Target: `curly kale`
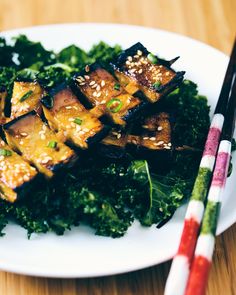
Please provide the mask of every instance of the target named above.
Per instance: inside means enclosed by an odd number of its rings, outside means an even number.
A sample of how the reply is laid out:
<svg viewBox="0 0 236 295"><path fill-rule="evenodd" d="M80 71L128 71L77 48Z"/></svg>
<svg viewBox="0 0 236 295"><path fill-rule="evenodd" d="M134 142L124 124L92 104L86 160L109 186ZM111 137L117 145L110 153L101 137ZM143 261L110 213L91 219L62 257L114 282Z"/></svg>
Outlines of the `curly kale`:
<svg viewBox="0 0 236 295"><path fill-rule="evenodd" d="M199 148L203 148L208 130L210 122L209 115L209 107L207 104L207 98L198 94L197 85L191 81L185 80L177 89L168 95L165 99L165 104L168 109L173 111L175 119L173 132L174 140L176 146L180 146L187 145L193 147Z"/></svg>
<svg viewBox="0 0 236 295"><path fill-rule="evenodd" d="M39 63L37 67L38 68L39 68L46 65L51 64L55 61L55 54L51 51L46 50L40 42L38 42L30 41L25 35L21 35L15 38L14 37L15 43L13 49L14 49L14 53L17 54L17 62L18 66L20 69L27 68L33 65L34 64Z"/></svg>
<svg viewBox="0 0 236 295"><path fill-rule="evenodd" d="M109 45L102 41L92 47L88 53L88 55L90 59L90 63L97 61L107 63L109 62L118 55L121 51L122 50L120 45L116 45L113 47L109 46Z"/></svg>
<svg viewBox="0 0 236 295"><path fill-rule="evenodd" d="M81 68L90 62L89 58L86 52L80 48L74 45L71 45L61 50L57 55L57 62L65 64L72 68L77 68L77 69Z"/></svg>
<svg viewBox="0 0 236 295"><path fill-rule="evenodd" d="M3 67L15 67L15 63L13 61L13 50L12 46L8 45L5 39L6 38L0 37L0 66Z"/></svg>

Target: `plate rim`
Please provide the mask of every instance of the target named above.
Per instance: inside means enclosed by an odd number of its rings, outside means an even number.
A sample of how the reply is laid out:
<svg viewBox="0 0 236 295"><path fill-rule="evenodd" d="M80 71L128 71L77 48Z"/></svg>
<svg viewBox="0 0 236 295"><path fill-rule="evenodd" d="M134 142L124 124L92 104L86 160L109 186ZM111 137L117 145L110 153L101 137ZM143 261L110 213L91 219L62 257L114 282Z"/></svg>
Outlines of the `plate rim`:
<svg viewBox="0 0 236 295"><path fill-rule="evenodd" d="M1 31L0 36L18 34L24 31L46 29L47 27L54 28L59 27L80 26L92 26L123 27L127 27L134 29L140 29L149 31L151 30L160 32L167 35L172 36L196 43L209 49L212 50L228 59L229 59L228 55L216 48L199 40L178 33L157 28L153 27L136 25L113 23L87 22L73 22L69 23L47 24L44 25L30 26L19 28L14 28L9 30ZM2 270L25 275L30 275L42 277L57 278L81 278L96 277L114 275L142 269L156 265L164 262L172 258L170 255L168 259L166 256L163 260L160 260L157 264L155 261L151 264L149 263L140 263L138 269L137 266L132 267L132 265L125 268L119 269L113 272L107 271L101 271L98 273L92 273L88 275L81 275L73 274L67 271L63 273L63 276L61 271L55 272L48 272L39 268L32 268L29 270L23 270L21 265L8 264L5 266L1 263L0 267ZM230 227L236 220L236 216L235 219L232 223L232 220L224 223L224 225L218 233L220 234Z"/></svg>

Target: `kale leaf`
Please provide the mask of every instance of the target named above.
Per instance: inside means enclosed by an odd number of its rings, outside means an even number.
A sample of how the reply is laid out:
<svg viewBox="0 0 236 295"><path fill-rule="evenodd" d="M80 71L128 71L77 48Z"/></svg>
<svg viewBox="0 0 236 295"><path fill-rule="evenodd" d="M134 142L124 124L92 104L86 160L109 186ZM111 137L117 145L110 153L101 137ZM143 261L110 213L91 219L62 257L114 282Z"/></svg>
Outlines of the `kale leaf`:
<svg viewBox="0 0 236 295"><path fill-rule="evenodd" d="M0 67L15 67L15 64L13 60L13 50L12 46L8 45L5 39L6 38L0 37Z"/></svg>
<svg viewBox="0 0 236 295"><path fill-rule="evenodd" d="M90 62L88 56L86 52L80 48L74 45L72 45L70 46L65 48L60 51L57 56L57 62L65 64L73 68L81 68Z"/></svg>
<svg viewBox="0 0 236 295"><path fill-rule="evenodd" d="M40 42L35 42L31 41L24 35L19 35L18 37L14 38L15 42L14 47L14 53L17 54L17 62L18 66L20 69L27 68L33 65L34 64L39 63L37 67L37 68L41 68L41 67L46 65L51 64L55 61L55 54L51 51L46 50Z"/></svg>
<svg viewBox="0 0 236 295"><path fill-rule="evenodd" d="M179 87L171 93L165 98L165 102L166 108L173 111L175 119L173 132L174 140L176 146L181 146L185 145L198 148L200 149L204 147L204 145L208 130L210 122L209 115L209 108L206 97L199 95L197 89L197 85L191 81L188 80L184 80L180 87Z"/></svg>

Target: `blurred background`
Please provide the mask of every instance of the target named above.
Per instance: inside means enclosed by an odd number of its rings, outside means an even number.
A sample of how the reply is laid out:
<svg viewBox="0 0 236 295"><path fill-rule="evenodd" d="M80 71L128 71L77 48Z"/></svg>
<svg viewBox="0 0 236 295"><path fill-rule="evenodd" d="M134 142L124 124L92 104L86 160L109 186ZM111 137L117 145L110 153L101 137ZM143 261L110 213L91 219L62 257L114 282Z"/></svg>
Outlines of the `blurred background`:
<svg viewBox="0 0 236 295"><path fill-rule="evenodd" d="M183 34L199 40L215 47L229 55L235 37L236 27L236 0L230 0L0 0L0 31L29 26L58 23L79 22L97 22L130 24L153 27ZM8 273L0 272L0 294L5 295L80 295L146 295L163 294L164 285L170 265L168 262L161 265L147 269L126 274L104 278L69 280L59 280L27 277ZM236 272L236 224L217 238L216 251L214 257L214 262L208 286L208 295L230 295L236 294L235 276ZM196 56L192 58L200 58Z"/></svg>
<svg viewBox="0 0 236 295"><path fill-rule="evenodd" d="M225 52L229 52L234 38L236 23L236 0L135 0L35 0L0 0L0 30L5 30L22 27L36 25L57 23L76 22L96 22L123 23L148 26L159 28L176 32L193 37L216 47Z"/></svg>

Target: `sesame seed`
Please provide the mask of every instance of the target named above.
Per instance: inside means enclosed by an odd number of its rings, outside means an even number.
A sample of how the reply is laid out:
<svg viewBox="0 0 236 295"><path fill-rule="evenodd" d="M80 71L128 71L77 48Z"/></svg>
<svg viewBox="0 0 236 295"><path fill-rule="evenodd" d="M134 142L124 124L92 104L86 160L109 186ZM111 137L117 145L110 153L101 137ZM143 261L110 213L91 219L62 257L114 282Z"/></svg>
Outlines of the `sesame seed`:
<svg viewBox="0 0 236 295"><path fill-rule="evenodd" d="M159 131L160 131L164 128L161 126L160 126L156 129Z"/></svg>
<svg viewBox="0 0 236 295"><path fill-rule="evenodd" d="M64 108L69 109L73 108L71 107L73 106L67 106Z"/></svg>
<svg viewBox="0 0 236 295"><path fill-rule="evenodd" d="M97 83L95 83L95 84L90 87L92 88L96 88L97 87Z"/></svg>
<svg viewBox="0 0 236 295"><path fill-rule="evenodd" d="M148 129L150 127L148 125L144 125L142 126L144 129Z"/></svg>
<svg viewBox="0 0 236 295"><path fill-rule="evenodd" d="M69 118L68 120L69 122L73 122L74 120L74 118Z"/></svg>
<svg viewBox="0 0 236 295"><path fill-rule="evenodd" d="M129 73L133 73L137 70L135 69L131 69L130 68Z"/></svg>
<svg viewBox="0 0 236 295"><path fill-rule="evenodd" d="M118 134L117 135L117 139L120 139L122 135L120 133Z"/></svg>
<svg viewBox="0 0 236 295"><path fill-rule="evenodd" d="M28 134L24 132L19 133L22 135L20 136L27 136Z"/></svg>
<svg viewBox="0 0 236 295"><path fill-rule="evenodd" d="M87 75L84 76L86 80L89 80L91 78Z"/></svg>
<svg viewBox="0 0 236 295"><path fill-rule="evenodd" d="M152 141L155 141L157 139L154 137L150 137L151 142Z"/></svg>
<svg viewBox="0 0 236 295"><path fill-rule="evenodd" d="M67 159L66 155L65 157L64 155L61 159L61 161L63 161Z"/></svg>
<svg viewBox="0 0 236 295"><path fill-rule="evenodd" d="M137 144L137 141L133 139L133 140L130 141L134 144Z"/></svg>
<svg viewBox="0 0 236 295"><path fill-rule="evenodd" d="M160 141L156 144L161 145L165 144L164 143L164 141Z"/></svg>
<svg viewBox="0 0 236 295"><path fill-rule="evenodd" d="M89 65L86 65L85 67L85 71L88 72L89 72L90 69Z"/></svg>
<svg viewBox="0 0 236 295"><path fill-rule="evenodd" d="M103 79L101 82L101 87L104 87L105 85L105 81Z"/></svg>
<svg viewBox="0 0 236 295"><path fill-rule="evenodd" d="M130 65L130 61L128 59L126 62L127 65Z"/></svg>
<svg viewBox="0 0 236 295"><path fill-rule="evenodd" d="M40 161L42 162L40 163L45 164L49 162L49 160L50 159L46 158Z"/></svg>
<svg viewBox="0 0 236 295"><path fill-rule="evenodd" d="M169 146L165 146L164 149L171 149L171 147Z"/></svg>
<svg viewBox="0 0 236 295"><path fill-rule="evenodd" d="M127 57L128 61L132 61L132 57L130 56Z"/></svg>
<svg viewBox="0 0 236 295"><path fill-rule="evenodd" d="M99 84L96 88L97 91L100 91L101 88Z"/></svg>
<svg viewBox="0 0 236 295"><path fill-rule="evenodd" d="M101 104L105 104L106 102L106 100L103 100L99 103Z"/></svg>
<svg viewBox="0 0 236 295"><path fill-rule="evenodd" d="M97 82L93 81L92 81L88 84L91 86L95 84Z"/></svg>
<svg viewBox="0 0 236 295"><path fill-rule="evenodd" d="M24 175L23 177L24 181L29 181L30 179L31 178L27 175Z"/></svg>
<svg viewBox="0 0 236 295"><path fill-rule="evenodd" d="M81 86L85 85L85 82L82 82L78 84Z"/></svg>
<svg viewBox="0 0 236 295"><path fill-rule="evenodd" d="M78 133L81 129L81 126L80 126L76 124L75 128L76 126L76 130Z"/></svg>
<svg viewBox="0 0 236 295"><path fill-rule="evenodd" d="M168 76L170 75L170 72L166 72L165 75Z"/></svg>
<svg viewBox="0 0 236 295"><path fill-rule="evenodd" d="M134 58L138 59L139 57L139 55L134 55Z"/></svg>
<svg viewBox="0 0 236 295"><path fill-rule="evenodd" d="M143 140L148 140L150 138L148 137L143 137Z"/></svg>
<svg viewBox="0 0 236 295"><path fill-rule="evenodd" d="M85 79L81 76L78 77L78 79L82 80L80 81L85 81Z"/></svg>
<svg viewBox="0 0 236 295"><path fill-rule="evenodd" d="M101 92L100 91L97 95L97 97L100 97L101 96Z"/></svg>
<svg viewBox="0 0 236 295"><path fill-rule="evenodd" d="M172 143L170 142L167 144L170 148L172 145Z"/></svg>
<svg viewBox="0 0 236 295"><path fill-rule="evenodd" d="M21 145L23 145L23 141L22 140L18 143Z"/></svg>
<svg viewBox="0 0 236 295"><path fill-rule="evenodd" d="M44 140L46 139L46 136L43 134L41 134L41 139Z"/></svg>
<svg viewBox="0 0 236 295"><path fill-rule="evenodd" d="M141 69L139 69L138 73L141 74L143 70Z"/></svg>
<svg viewBox="0 0 236 295"><path fill-rule="evenodd" d="M142 55L142 51L141 50L137 50L137 53L140 57Z"/></svg>
<svg viewBox="0 0 236 295"><path fill-rule="evenodd" d="M96 97L97 97L97 92L95 92L97 91L93 92L93 96Z"/></svg>

